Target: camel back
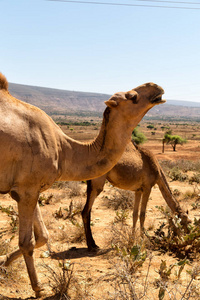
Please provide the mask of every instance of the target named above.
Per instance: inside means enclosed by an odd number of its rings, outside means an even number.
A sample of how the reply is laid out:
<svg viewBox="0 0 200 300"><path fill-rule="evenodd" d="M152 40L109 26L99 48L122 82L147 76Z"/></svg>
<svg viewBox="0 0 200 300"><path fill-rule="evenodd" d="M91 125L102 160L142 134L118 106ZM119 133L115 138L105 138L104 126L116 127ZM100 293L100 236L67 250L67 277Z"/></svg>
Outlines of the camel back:
<svg viewBox="0 0 200 300"><path fill-rule="evenodd" d="M0 74L0 89L3 90L1 89L8 90L8 82L5 76L1 73Z"/></svg>

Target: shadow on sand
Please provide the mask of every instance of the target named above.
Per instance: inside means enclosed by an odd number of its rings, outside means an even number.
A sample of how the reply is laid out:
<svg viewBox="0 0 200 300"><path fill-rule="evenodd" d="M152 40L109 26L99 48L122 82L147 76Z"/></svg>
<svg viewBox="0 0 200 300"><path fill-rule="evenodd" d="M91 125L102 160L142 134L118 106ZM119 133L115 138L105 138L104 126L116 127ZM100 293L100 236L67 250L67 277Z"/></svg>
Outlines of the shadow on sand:
<svg viewBox="0 0 200 300"><path fill-rule="evenodd" d="M76 259L84 257L95 257L103 255L108 253L113 250L111 249L113 248L107 249L98 249L94 251L90 252L89 252L87 248L79 248L73 247L68 250L60 252L54 252L51 254L51 258L57 260L72 259ZM21 298L22 297L15 298L17 297L7 297L0 294L0 300L23 300L36 299L35 297ZM43 296L42 298L38 298L38 299L47 300L59 300L61 296L57 295L53 295L51 296Z"/></svg>
<svg viewBox="0 0 200 300"><path fill-rule="evenodd" d="M112 248L108 249L98 249L94 251L89 252L87 248L79 248L73 247L68 250L61 252L54 252L51 254L51 258L54 259L60 260L69 259L76 259L84 257L95 257L100 256L106 254L112 250Z"/></svg>

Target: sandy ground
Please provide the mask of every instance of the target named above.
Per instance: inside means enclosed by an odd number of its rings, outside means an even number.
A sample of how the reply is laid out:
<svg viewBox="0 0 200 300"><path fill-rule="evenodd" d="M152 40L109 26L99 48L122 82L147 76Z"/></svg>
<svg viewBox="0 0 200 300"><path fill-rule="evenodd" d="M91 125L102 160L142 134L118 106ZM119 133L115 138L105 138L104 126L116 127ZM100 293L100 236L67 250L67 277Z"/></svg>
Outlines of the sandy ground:
<svg viewBox="0 0 200 300"><path fill-rule="evenodd" d="M92 229L95 241L99 245L101 250L97 253L89 253L86 246L85 240L75 242L74 239L77 233L77 227L81 227L82 222L80 218L76 219L76 226L69 220L54 217L61 207L63 213L65 214L71 200L84 204L86 197L85 193L86 189L86 184L80 182L81 194L75 197L70 196L68 187L59 188L58 186L48 190L44 193L45 197L52 194L53 197L49 205L40 206L45 223L50 234L49 245L50 249L56 254L52 257L45 257L48 249L47 245L39 249L35 250L35 256L36 266L39 278L44 286L46 294L42 299L55 299L49 283L49 267L57 273L61 271L59 264L64 259L68 262L74 265L74 275L78 281L82 291L84 290L84 297L78 296L72 291L72 299L114 299L114 290L109 279L109 275L115 271L116 263L114 252L111 247L111 241L113 237L112 226L116 216L116 212L106 204L106 198L112 198L115 189L107 183L103 192L99 195L94 204L92 212ZM5 270L1 270L0 275L0 299L31 299L34 295L29 282L23 258L20 258ZM177 152L174 152L168 147L163 155L157 143L148 142L146 146L154 152L159 160L172 160L183 159L198 160L200 156L200 143L196 142L183 147L179 146ZM167 206L157 186L155 186L152 190L148 204L145 225L146 230L151 228L150 233L162 223L163 217L156 206ZM152 258L149 276L152 282L150 286L151 292L151 299L158 299L158 290L153 283L158 276L158 270L162 260L166 260L167 264L169 265L177 261L177 258L167 253L161 254L152 250ZM18 233L12 233L11 217L1 210L0 213L0 243L6 247L6 241L10 248L16 249L18 241ZM169 183L172 190L177 189L183 192L194 189L191 185L177 181ZM11 206L17 211L16 203L7 195L0 195L0 205L4 208ZM200 217L200 210L191 210L191 201L180 204L188 210L191 218ZM149 260L147 259L138 275L145 280L148 267ZM185 271L181 278L183 285L187 285L190 278ZM131 227L132 217L130 212L126 223ZM178 294L173 299L182 299ZM164 299L170 299L167 294ZM147 296L142 299L149 299Z"/></svg>

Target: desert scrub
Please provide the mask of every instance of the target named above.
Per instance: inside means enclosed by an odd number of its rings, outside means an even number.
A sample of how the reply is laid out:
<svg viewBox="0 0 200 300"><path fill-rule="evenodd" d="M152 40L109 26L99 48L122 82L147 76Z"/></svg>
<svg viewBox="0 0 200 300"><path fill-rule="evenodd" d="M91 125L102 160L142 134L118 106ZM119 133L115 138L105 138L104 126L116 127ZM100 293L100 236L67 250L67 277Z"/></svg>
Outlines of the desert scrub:
<svg viewBox="0 0 200 300"><path fill-rule="evenodd" d="M0 206L0 210L4 213L5 213L9 216L13 215L17 215L16 211L14 210L13 206L9 205L8 207L3 207L1 204Z"/></svg>
<svg viewBox="0 0 200 300"><path fill-rule="evenodd" d="M57 219L69 220L68 226L70 226L70 236L66 233L65 226L61 224L62 225L58 226L57 236L57 240L64 242L65 240L69 242L69 241L73 243L80 243L83 241L85 241L85 233L83 224L81 218L74 218L74 216L73 216L69 218L67 217L67 213L60 207L59 209L55 211L54 216Z"/></svg>
<svg viewBox="0 0 200 300"><path fill-rule="evenodd" d="M107 299L124 300L129 300L134 299L138 300L146 296L146 294L148 287L149 270L150 268L152 256L148 254L145 244L144 240L138 238L132 234L132 229L126 225L122 224L115 224L112 228L112 235L111 244L114 251L113 254L113 259L111 259L111 264L114 266L110 269L113 270L107 274L106 277L112 287L113 291L110 292L110 297ZM140 275L139 275L142 270L146 277L140 280ZM147 268L143 269L143 266L146 261Z"/></svg>
<svg viewBox="0 0 200 300"><path fill-rule="evenodd" d="M173 161L169 160L159 160L159 162L164 171L164 172L168 173L167 172L175 167L176 167L183 172L193 171L196 172L200 173L200 160L193 162L195 161L187 160L180 159L178 160Z"/></svg>
<svg viewBox="0 0 200 300"><path fill-rule="evenodd" d="M72 299L70 295L72 291L76 293L74 287L77 286L77 280L74 274L74 264L72 264L69 260L67 261L63 260L58 262L58 266L53 268L52 267L48 265L43 263L42 266L43 267L45 271L44 273L45 275L48 279L50 287L51 287L54 294L59 300L68 300Z"/></svg>
<svg viewBox="0 0 200 300"><path fill-rule="evenodd" d="M158 290L158 299L161 300L165 299L165 296L168 296L170 300L171 299L193 299L193 296L196 300L195 294L196 294L198 289L193 287L192 286L194 280L198 275L199 277L199 270L194 271L194 267L192 270L186 270L187 273L190 274L190 279L186 285L184 286L181 281L180 278L183 271L186 266L190 264L189 260L185 259L184 259L172 264L171 263L168 267L166 260L161 260L160 266L157 272L159 275L159 277L155 279L154 285Z"/></svg>
<svg viewBox="0 0 200 300"><path fill-rule="evenodd" d="M73 221L74 228L72 230L72 235L71 242L74 243L80 243L84 241L85 241L85 232L83 224L76 221L74 223Z"/></svg>
<svg viewBox="0 0 200 300"><path fill-rule="evenodd" d="M81 193L81 185L82 183L78 181L79 182L73 181L58 181L53 183L52 188L57 189L64 190L64 191L69 193L70 194L71 192L71 197L75 196L79 196Z"/></svg>
<svg viewBox="0 0 200 300"><path fill-rule="evenodd" d="M176 189L175 188L172 192L172 193L175 197L179 197L181 194L180 190Z"/></svg>
<svg viewBox="0 0 200 300"><path fill-rule="evenodd" d="M11 228L11 232L14 233L18 230L18 222L19 224L18 213L14 210L13 206L9 205L8 207L4 207L0 205L0 211L2 211L2 212L7 214L10 218L11 219L10 224Z"/></svg>
<svg viewBox="0 0 200 300"><path fill-rule="evenodd" d="M124 242L120 243L112 244L113 250L114 248L115 257L113 261L113 268L114 272L109 276L111 284L114 288L113 299L140 299L138 295L144 294L147 287L147 280L149 273L149 268L147 268L146 279L144 285L142 288L142 292L138 292L141 291L141 287L139 288L138 278L138 274L142 268L144 263L147 258L147 252L145 248L145 243L140 243L124 244Z"/></svg>
<svg viewBox="0 0 200 300"><path fill-rule="evenodd" d="M196 183L199 184L200 182L200 173L194 173L189 179L189 183L192 184Z"/></svg>
<svg viewBox="0 0 200 300"><path fill-rule="evenodd" d="M135 196L135 195L133 192L116 188L115 189L114 194L110 197L106 196L105 195L103 199L106 206L115 210L125 210L132 209L133 207Z"/></svg>
<svg viewBox="0 0 200 300"><path fill-rule="evenodd" d="M130 250L134 245L139 243L140 239L138 236L137 231L134 235L133 232L132 227L129 226L122 222L117 222L119 223L113 223L111 229L111 245L113 249L115 246L126 249Z"/></svg>
<svg viewBox="0 0 200 300"><path fill-rule="evenodd" d="M113 272L108 275L107 276L114 291L110 293L109 299L121 300L144 299L162 300L167 299L180 300L193 299L197 300L200 296L199 291L200 268L199 265L193 265L188 258L184 257L177 261L170 264L165 259L161 259L159 267L155 270L159 276L155 277L150 276L151 272L155 267L152 264L154 258L151 246L146 239L142 239L130 238L130 229L128 234L127 226L118 227L118 231L114 231L112 246L114 250L113 267ZM190 232L185 240L189 239L194 241L194 232L192 228ZM165 234L162 229L157 231L157 235L162 238ZM153 250L157 250L162 251L161 248L156 248L154 244ZM168 239L166 243L172 243L172 240ZM169 249L165 248L165 254ZM176 253L173 248L173 254L177 254Z"/></svg>
<svg viewBox="0 0 200 300"><path fill-rule="evenodd" d="M183 182L187 180L188 180L188 175L183 173L178 167L174 167L173 169L168 172L168 177L173 181L179 181Z"/></svg>
<svg viewBox="0 0 200 300"><path fill-rule="evenodd" d="M69 206L65 208L58 207L60 208L54 212L56 213L53 214L55 218L60 219L64 219L64 220L68 219L72 221L73 219L74 221L76 216L80 216L83 209L83 205L81 201L79 200L71 200Z"/></svg>
<svg viewBox="0 0 200 300"><path fill-rule="evenodd" d="M50 202L51 202L53 198L53 194L48 195L42 194L39 196L38 202L40 206L42 206L50 204Z"/></svg>
<svg viewBox="0 0 200 300"><path fill-rule="evenodd" d="M64 190L68 189L68 182L66 181L57 181L53 183L52 188L55 189L60 189Z"/></svg>
<svg viewBox="0 0 200 300"><path fill-rule="evenodd" d="M190 202L193 210L198 209L200 206L200 191L197 185L194 185L193 188L193 190L188 190L184 193L181 194L179 198L179 200L183 202L185 201Z"/></svg>
<svg viewBox="0 0 200 300"><path fill-rule="evenodd" d="M164 216L164 221L160 225L154 232L154 235L150 236L146 231L146 235L152 245L154 250L158 250L164 253L168 252L171 253L180 259L187 258L191 260L195 259L199 257L200 245L200 220L194 218L193 223L188 225L188 231L186 234L181 224L181 220L176 215L172 215L171 211L160 206L161 207L157 207Z"/></svg>
<svg viewBox="0 0 200 300"><path fill-rule="evenodd" d="M114 223L118 223L122 222L120 223L125 224L127 219L129 215L129 214L128 210L121 209L121 210L116 211L116 215L114 219Z"/></svg>
<svg viewBox="0 0 200 300"><path fill-rule="evenodd" d="M73 182L68 182L69 196L70 198L74 197L82 195L81 194L81 186L80 182L75 182L71 181Z"/></svg>
<svg viewBox="0 0 200 300"><path fill-rule="evenodd" d="M16 290L14 289L18 290L19 295L20 294L20 290L23 290L24 292L25 286L24 288L24 283L26 283L26 280L23 275L24 269L24 263L23 259L18 259L10 265L6 267L0 264L0 299L6 299L2 294L1 296L1 283L2 285L2 286L6 286L9 291L9 289L13 291ZM10 246L8 252L12 251L11 247ZM2 298L1 298L2 295L4 297ZM20 281L20 286L19 284ZM10 299L12 298L7 298Z"/></svg>
<svg viewBox="0 0 200 300"><path fill-rule="evenodd" d="M80 200L76 201L71 200L68 208L65 208L66 213L67 211L66 218L66 219L70 219L71 220L75 218L75 216L80 216L83 209L83 204Z"/></svg>
<svg viewBox="0 0 200 300"><path fill-rule="evenodd" d="M2 241L2 236L0 236L0 256L7 254L11 250L10 243L13 237L9 239L3 240Z"/></svg>

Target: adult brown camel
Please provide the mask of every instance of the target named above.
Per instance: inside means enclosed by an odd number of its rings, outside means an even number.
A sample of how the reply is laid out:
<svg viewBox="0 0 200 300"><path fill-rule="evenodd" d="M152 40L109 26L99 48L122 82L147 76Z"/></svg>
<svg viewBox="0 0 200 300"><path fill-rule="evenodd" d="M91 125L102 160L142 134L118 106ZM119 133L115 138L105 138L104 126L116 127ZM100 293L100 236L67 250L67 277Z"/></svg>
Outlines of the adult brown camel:
<svg viewBox="0 0 200 300"><path fill-rule="evenodd" d="M165 102L162 98L164 91L161 87L153 83L147 83L127 92L122 92L114 94L109 100L105 101L107 107L104 112L102 124L100 131L95 140L89 143L83 143L76 141L65 135L62 131L45 112L29 104L23 102L11 96L8 91L8 83L5 77L0 72L0 154L0 193L3 194L9 193L13 199L17 201L19 218L19 249L5 256L0 257L0 262L7 266L19 256L23 254L32 287L38 297L41 295L42 288L38 281L33 258L34 247L38 248L47 242L48 233L42 219L37 201L40 192L45 190L51 186L56 180L71 181L87 180L101 176L112 168L120 158L124 151L127 143L130 141L132 131L140 121L147 111L155 105Z"/></svg>
<svg viewBox="0 0 200 300"><path fill-rule="evenodd" d="M90 225L91 211L94 202L97 196L102 192L106 179L114 186L126 190L135 191L135 198L133 212L133 235L134 233L138 216L139 205L141 204L140 211L140 226L141 234L144 230L144 224L147 204L152 187L157 183L164 198L171 210L179 216L184 227L187 231L187 225L190 221L186 213L181 208L179 204L172 194L162 169L153 153L142 147L136 146L132 141L127 145L126 149L118 163L107 173L100 177L87 181L87 200L84 208L82 212L82 216L85 232L87 244L89 251L99 249L93 238Z"/></svg>

